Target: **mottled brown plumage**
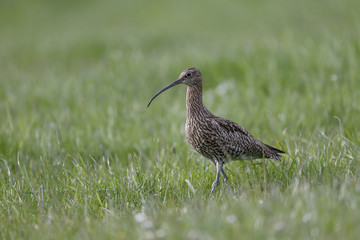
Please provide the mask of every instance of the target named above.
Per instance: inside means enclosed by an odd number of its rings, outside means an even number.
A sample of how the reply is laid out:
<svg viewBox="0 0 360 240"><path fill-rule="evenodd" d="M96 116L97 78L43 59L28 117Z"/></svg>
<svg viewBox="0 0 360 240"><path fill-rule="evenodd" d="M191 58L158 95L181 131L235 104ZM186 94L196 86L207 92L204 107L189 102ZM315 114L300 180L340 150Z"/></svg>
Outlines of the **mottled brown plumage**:
<svg viewBox="0 0 360 240"><path fill-rule="evenodd" d="M228 179L223 169L223 165L231 160L251 160L261 158L268 158L281 160L279 153L285 153L283 151L263 143L255 138L245 129L239 125L229 120L218 117L212 114L204 105L202 99L202 79L200 71L195 68L188 68L182 72L177 80L161 90L151 99L148 105L161 93L174 86L180 84L187 84L186 107L186 137L189 143L193 146L196 151L210 160L212 164L216 166L217 170L216 178L212 186L212 193L219 183L219 174L221 173L224 177L226 183Z"/></svg>

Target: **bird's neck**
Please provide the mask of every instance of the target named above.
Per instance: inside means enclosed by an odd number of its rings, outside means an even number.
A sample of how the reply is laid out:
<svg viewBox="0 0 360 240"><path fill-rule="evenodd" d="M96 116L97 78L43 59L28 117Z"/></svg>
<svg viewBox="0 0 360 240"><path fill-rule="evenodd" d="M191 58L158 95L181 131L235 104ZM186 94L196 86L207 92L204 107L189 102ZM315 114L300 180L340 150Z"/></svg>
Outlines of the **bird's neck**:
<svg viewBox="0 0 360 240"><path fill-rule="evenodd" d="M195 118L211 114L206 108L203 103L202 94L202 86L201 81L199 84L195 84L187 87L186 104L187 118Z"/></svg>

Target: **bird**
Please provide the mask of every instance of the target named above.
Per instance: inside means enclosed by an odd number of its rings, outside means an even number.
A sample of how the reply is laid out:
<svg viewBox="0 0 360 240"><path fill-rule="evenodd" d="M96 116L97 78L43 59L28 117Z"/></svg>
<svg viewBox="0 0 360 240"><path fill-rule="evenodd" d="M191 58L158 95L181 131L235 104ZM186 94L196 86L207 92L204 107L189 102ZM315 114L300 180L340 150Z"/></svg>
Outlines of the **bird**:
<svg viewBox="0 0 360 240"><path fill-rule="evenodd" d="M280 154L286 153L284 151L268 145L253 137L246 129L234 122L214 115L204 105L202 95L202 76L200 71L196 68L192 67L182 71L177 80L162 89L152 97L147 106L147 109L154 99L163 92L177 85L182 84L187 85L186 102L186 118L185 131L186 139L195 150L197 152L209 160L216 168L216 178L212 184L211 195L219 184L221 172L226 185L228 181L228 177L224 171L223 166L230 161L235 160L249 160L269 158L282 161Z"/></svg>

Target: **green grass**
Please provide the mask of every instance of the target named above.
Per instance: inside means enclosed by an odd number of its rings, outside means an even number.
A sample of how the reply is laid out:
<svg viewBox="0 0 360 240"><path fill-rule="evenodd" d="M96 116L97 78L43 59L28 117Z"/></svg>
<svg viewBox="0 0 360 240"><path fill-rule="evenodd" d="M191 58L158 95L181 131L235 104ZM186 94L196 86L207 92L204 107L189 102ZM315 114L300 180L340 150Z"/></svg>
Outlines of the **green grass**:
<svg viewBox="0 0 360 240"><path fill-rule="evenodd" d="M360 31L359 2L355 0L337 1L224 1L181 1L37 1L0 1L0 237L6 239L277 239L358 239L360 235L360 157ZM212 198L208 198L215 175L214 167L190 148L184 137L185 109L185 85L174 88L159 96L147 110L146 105L154 93L177 78L182 69L195 66L201 70L204 78L204 102L214 114L233 120L246 128L256 137L267 143L285 150L284 161L260 160L249 162L233 162L226 165L231 191L221 184Z"/></svg>

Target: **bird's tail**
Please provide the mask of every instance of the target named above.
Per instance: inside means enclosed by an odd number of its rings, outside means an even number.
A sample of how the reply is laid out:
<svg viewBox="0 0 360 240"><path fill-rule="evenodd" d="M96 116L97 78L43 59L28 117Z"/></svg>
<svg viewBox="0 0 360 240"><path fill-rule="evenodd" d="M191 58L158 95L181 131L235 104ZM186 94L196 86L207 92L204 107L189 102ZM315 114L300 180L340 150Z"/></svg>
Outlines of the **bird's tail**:
<svg viewBox="0 0 360 240"><path fill-rule="evenodd" d="M277 153L285 153L287 152L278 149L269 145L265 144L268 148L276 152Z"/></svg>
<svg viewBox="0 0 360 240"><path fill-rule="evenodd" d="M285 153L286 153L286 152L271 146L266 144L263 144L270 150L271 154L268 155L270 156L266 156L273 159L280 160L281 162L282 158L281 160L281 155L279 154Z"/></svg>

